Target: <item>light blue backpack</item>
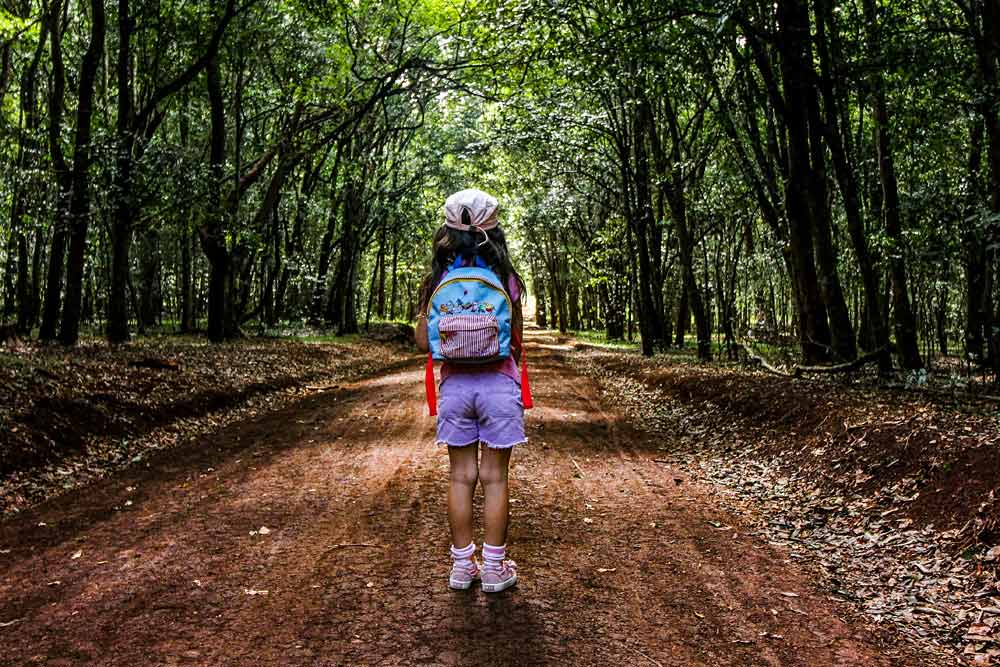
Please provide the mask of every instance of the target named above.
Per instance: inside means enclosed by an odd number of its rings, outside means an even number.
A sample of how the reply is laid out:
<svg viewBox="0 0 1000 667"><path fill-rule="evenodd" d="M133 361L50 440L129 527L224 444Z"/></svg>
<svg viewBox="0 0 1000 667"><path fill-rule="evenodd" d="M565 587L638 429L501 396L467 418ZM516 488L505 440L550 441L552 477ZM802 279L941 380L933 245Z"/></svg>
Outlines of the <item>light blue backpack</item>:
<svg viewBox="0 0 1000 667"><path fill-rule="evenodd" d="M427 318L430 355L433 360L462 364L483 364L508 358L511 353L511 328L512 306L510 297L496 274L488 268L482 258L477 255L475 267L462 267L462 256L457 257L442 281L432 293L428 306Z"/></svg>
<svg viewBox="0 0 1000 667"><path fill-rule="evenodd" d="M429 414L437 415L436 386L433 362L437 360L460 364L483 364L510 358L512 338L520 350L520 386L522 403L525 409L533 408L533 402L528 375L526 351L512 328L512 303L498 276L488 268L483 259L476 255L476 267L462 267L462 257L458 257L430 297L427 312L428 338L429 351L425 371L425 384Z"/></svg>

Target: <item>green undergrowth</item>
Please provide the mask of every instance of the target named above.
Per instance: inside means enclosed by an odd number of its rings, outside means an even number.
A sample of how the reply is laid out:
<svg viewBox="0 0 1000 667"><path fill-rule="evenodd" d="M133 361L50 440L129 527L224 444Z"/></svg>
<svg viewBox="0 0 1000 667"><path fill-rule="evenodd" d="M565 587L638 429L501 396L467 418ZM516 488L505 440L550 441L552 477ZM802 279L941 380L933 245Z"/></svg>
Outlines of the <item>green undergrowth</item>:
<svg viewBox="0 0 1000 667"><path fill-rule="evenodd" d="M609 339L604 331L580 330L569 332L569 335L579 341L587 344L604 348L619 350L640 350L640 345L638 341L629 341L621 339Z"/></svg>

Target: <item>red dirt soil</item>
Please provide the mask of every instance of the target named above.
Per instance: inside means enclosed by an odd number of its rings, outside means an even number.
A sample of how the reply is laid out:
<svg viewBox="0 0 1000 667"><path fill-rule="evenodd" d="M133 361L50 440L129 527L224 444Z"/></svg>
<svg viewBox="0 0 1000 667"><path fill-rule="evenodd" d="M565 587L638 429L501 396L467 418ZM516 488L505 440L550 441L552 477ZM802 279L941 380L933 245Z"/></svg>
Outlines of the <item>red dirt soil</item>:
<svg viewBox="0 0 1000 667"><path fill-rule="evenodd" d="M963 402L911 392L829 382L782 378L737 368L643 360L636 355L600 353L601 363L614 375L627 375L667 394L706 424L716 424L715 433L726 431L745 443L754 457L784 461L789 471L808 477L827 493L873 495L896 483L907 482L915 497L901 512L919 527L931 524L942 530L966 527L964 543L996 544L1000 513L995 491L1000 488L1000 459L996 454L1000 438L996 403L968 399Z"/></svg>
<svg viewBox="0 0 1000 667"><path fill-rule="evenodd" d="M510 551L523 577L516 588L497 596L447 590L446 453L433 444L433 420L425 415L419 359L406 369L309 397L294 405L221 431L215 437L154 457L148 464L55 499L0 525L0 665L174 665L412 665L911 666L936 664L888 634L868 627L847 603L831 600L783 550L746 535L740 520L715 507L710 491L677 470L654 461L659 442L634 430L612 406L602 404L595 384L535 333L529 343L537 408L528 414L529 443L513 454Z"/></svg>

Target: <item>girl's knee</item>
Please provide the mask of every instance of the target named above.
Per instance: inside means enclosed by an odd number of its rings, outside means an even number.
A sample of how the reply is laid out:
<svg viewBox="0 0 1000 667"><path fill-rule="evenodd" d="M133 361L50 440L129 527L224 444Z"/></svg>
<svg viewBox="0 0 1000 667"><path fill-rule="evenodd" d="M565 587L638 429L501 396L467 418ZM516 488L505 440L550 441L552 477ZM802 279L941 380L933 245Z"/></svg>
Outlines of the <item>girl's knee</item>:
<svg viewBox="0 0 1000 667"><path fill-rule="evenodd" d="M475 486L479 478L479 470L474 460L471 464L465 463L451 466L450 478L452 482L465 485Z"/></svg>
<svg viewBox="0 0 1000 667"><path fill-rule="evenodd" d="M497 458L484 456L479 472L479 477L484 486L493 485L506 484L508 479L508 467L506 458Z"/></svg>

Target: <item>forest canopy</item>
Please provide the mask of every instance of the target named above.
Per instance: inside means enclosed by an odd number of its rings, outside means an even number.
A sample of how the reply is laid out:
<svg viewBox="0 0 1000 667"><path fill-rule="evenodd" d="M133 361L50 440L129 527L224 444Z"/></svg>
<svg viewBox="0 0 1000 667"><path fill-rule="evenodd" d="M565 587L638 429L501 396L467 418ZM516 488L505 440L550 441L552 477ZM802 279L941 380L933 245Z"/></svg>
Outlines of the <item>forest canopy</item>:
<svg viewBox="0 0 1000 667"><path fill-rule="evenodd" d="M600 330L610 339L638 336L645 355L692 340L701 359L758 345L793 346L804 365L870 359L919 374L932 359L957 359L996 378L1000 365L997 253L1000 224L1000 3L996 0L686 0L487 0L482 2L266 0L0 0L0 309L7 334L73 345L85 334L121 344L137 333L204 331L211 340L310 324L349 334L373 319L410 320L444 198L469 185L495 193L541 326Z"/></svg>

